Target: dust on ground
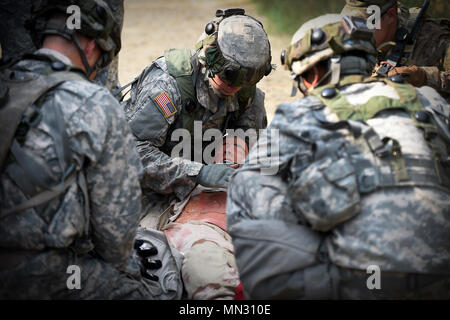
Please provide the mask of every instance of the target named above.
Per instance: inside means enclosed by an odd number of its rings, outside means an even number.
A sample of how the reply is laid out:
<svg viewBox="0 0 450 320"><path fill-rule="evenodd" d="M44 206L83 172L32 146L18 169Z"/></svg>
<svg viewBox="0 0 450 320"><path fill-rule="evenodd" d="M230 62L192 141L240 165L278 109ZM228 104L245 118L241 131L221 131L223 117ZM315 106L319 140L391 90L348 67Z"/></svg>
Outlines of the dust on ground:
<svg viewBox="0 0 450 320"><path fill-rule="evenodd" d="M248 0L140 0L126 0L124 24L122 34L122 49L119 57L119 79L122 85L132 81L148 65L157 58L163 55L164 51L173 48L193 48L208 22L214 17L217 8L240 7L245 9L246 13L258 19L267 27L268 22L266 18L258 13L253 3ZM289 45L291 35L268 34L272 53L272 63L277 64L277 69L268 76L263 78L258 85L265 93L265 104L269 121L272 120L276 107L280 103L293 100L290 96L293 81L289 77L289 72L285 70L280 61L280 52Z"/></svg>

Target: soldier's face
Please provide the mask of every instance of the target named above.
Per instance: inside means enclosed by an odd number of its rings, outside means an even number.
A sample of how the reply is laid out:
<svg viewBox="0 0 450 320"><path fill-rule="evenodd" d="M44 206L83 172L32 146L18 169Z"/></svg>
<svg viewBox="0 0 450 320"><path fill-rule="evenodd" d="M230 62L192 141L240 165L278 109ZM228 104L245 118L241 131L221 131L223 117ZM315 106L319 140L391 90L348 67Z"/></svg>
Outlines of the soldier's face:
<svg viewBox="0 0 450 320"><path fill-rule="evenodd" d="M223 95L233 95L243 87L237 87L231 86L224 81L220 79L216 74L213 78L209 78L209 80L212 86Z"/></svg>

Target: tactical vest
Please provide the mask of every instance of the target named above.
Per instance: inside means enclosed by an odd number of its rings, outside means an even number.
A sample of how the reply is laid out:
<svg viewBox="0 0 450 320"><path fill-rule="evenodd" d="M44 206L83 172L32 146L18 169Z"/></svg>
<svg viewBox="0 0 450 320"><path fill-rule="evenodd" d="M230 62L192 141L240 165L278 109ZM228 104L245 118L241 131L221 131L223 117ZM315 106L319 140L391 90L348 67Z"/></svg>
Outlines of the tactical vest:
<svg viewBox="0 0 450 320"><path fill-rule="evenodd" d="M29 199L14 208L1 212L0 218L21 211L44 204L56 198L67 190L73 183L77 183L84 195L85 214L89 218L89 202L86 182L83 172L76 172L75 167L71 160L71 153L69 147L68 138L65 130L64 119L60 109L54 107L50 112L42 113L40 107L47 92L55 88L65 81L78 80L88 81L84 73L80 70L46 56L36 55L26 55L25 58L49 62L49 67L42 75L30 72L21 73L21 78L17 80L15 71L5 68L0 71L0 79L3 86L0 101L0 133L2 140L0 147L0 162L2 174L7 174ZM36 156L22 146L29 128L37 126L42 120L48 124L58 158L58 162L63 174L60 181L55 180L49 169L38 161Z"/></svg>
<svg viewBox="0 0 450 320"><path fill-rule="evenodd" d="M384 78L380 79L366 78L362 76L345 77L336 85L326 85L312 91L312 95L316 96L324 105L336 114L340 121L330 123L321 112L314 114L322 127L332 132L332 137L328 140L315 142L314 151L314 159L304 159L304 155L294 158L290 170L292 177L289 183L290 194L295 211L300 213L316 230L327 231L338 224L351 218L359 213L361 196L385 188L406 186L431 187L450 193L450 168L449 164L450 140L436 118L440 116L433 110L424 108L414 87L407 84L393 82ZM432 158L426 159L402 154L401 146L397 140L388 137L380 138L373 128L363 122L375 117L380 112L389 109L400 109L407 112L418 129L423 132L423 136L432 152ZM338 87L354 83L365 83L381 81L394 88L399 97L399 101L382 96L374 96L361 106L353 106L339 91ZM350 135L344 136L336 131L344 128L349 129ZM326 197L322 194L326 190Z"/></svg>

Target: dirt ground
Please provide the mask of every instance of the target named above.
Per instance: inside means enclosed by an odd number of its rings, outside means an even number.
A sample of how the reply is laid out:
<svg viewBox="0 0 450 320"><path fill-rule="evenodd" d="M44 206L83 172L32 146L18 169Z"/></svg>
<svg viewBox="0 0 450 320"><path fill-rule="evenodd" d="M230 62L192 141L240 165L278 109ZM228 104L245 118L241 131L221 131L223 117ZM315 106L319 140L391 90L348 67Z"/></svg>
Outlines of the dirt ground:
<svg viewBox="0 0 450 320"><path fill-rule="evenodd" d="M217 8L236 7L241 7L245 9L246 13L257 18L266 26L267 22L266 18L257 13L253 3L247 0L126 0L124 25L122 35L122 48L119 58L119 79L122 85L132 80L148 65L155 59L163 55L164 50L172 48L193 48L207 23L214 17ZM281 36L268 33L271 44L272 56L272 63L277 64L277 69L268 76L263 78L258 85L266 94L265 104L269 121L273 118L276 107L279 103L293 100L290 96L292 81L289 77L289 72L284 70L280 62L280 52L289 45L291 35Z"/></svg>

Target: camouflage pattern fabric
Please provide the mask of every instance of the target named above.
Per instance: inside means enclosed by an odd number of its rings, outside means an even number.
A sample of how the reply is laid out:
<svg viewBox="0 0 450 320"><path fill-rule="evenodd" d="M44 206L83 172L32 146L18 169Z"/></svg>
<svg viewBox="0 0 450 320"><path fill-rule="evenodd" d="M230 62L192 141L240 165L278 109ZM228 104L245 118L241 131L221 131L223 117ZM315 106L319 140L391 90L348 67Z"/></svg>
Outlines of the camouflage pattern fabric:
<svg viewBox="0 0 450 320"><path fill-rule="evenodd" d="M132 85L131 98L123 102L129 124L137 140L137 149L144 167L144 175L141 181L143 187L165 195L175 194L178 199L183 200L192 190L196 184L197 175L204 164L184 158L170 156L172 149L178 142L171 141L173 129L183 128L182 117L183 106L180 93L175 78L169 75L165 59L161 57L144 70L137 82ZM219 96L210 85L204 68L195 57L193 81L195 83L196 97L198 101L193 112L196 121L202 121L202 131L212 128L223 130L226 123L226 128L258 129L266 127L266 112L264 106L264 93L258 89L253 97L244 108L240 108L236 96ZM165 96L172 111L176 111L172 114L164 111L157 100L160 96ZM226 120L229 115L233 115L227 124Z"/></svg>
<svg viewBox="0 0 450 320"><path fill-rule="evenodd" d="M434 88L444 97L448 100L450 97L450 20L446 19L427 19L422 27L415 43L411 50L410 57L401 64L407 66L416 65L422 67L426 74L426 80L425 84Z"/></svg>
<svg viewBox="0 0 450 320"><path fill-rule="evenodd" d="M270 43L266 33L260 22L250 16L242 15L235 15L224 18L220 17L213 19L211 23L215 25L216 32L209 35L204 32L200 37L196 46L196 50L202 48L200 58L207 68L213 75L217 75L222 79L229 78L225 71L229 66L237 72L227 81L233 86L249 87L255 85L263 78L271 64L271 56Z"/></svg>
<svg viewBox="0 0 450 320"><path fill-rule="evenodd" d="M200 300L209 300L213 299L222 300L233 300L236 288L239 284L239 277L235 260L233 247L230 236L222 229L212 224L206 222L194 220L186 223L168 223L163 229L172 247L177 249L184 254L183 264L181 269L184 285L187 295L187 299Z"/></svg>
<svg viewBox="0 0 450 320"><path fill-rule="evenodd" d="M82 171L87 181L90 212L89 217L84 209L84 195L76 183L70 186L64 194L42 205L0 218L0 297L7 299L73 299L146 299L157 298L161 290L159 283L140 278L140 273L129 273L137 267L130 258L141 210L141 193L139 182L140 163L134 147L135 143L119 104L106 89L86 81L67 81L44 95L40 109L44 115L51 108L59 108L63 116L71 154L71 161L78 171ZM36 126L30 127L24 139L22 148L29 153L57 180L63 175L57 160L57 151L51 133L52 129L43 118ZM7 171L1 174L1 211L15 207L26 200L28 196L15 184ZM12 66L19 78L22 72L41 73L49 69L49 61L23 60ZM81 289L69 290L66 283L70 275L66 271L70 265L80 266ZM67 57L53 50L41 49L36 54L47 55L66 64L72 63Z"/></svg>
<svg viewBox="0 0 450 320"><path fill-rule="evenodd" d="M339 149L340 141L347 141L348 129L329 130L320 125L324 121L337 122L337 116L324 106L318 98L310 96L279 106L271 124L252 149L243 167L234 174L228 188L227 211L227 230L232 237L238 269L246 298L259 299L340 298L344 299L395 298L449 298L448 284L450 275L450 193L438 187L402 186L376 189L372 192L358 194L357 214L320 231L313 228L309 217L294 209L296 203L307 202L334 208L342 203L334 202L337 193L353 193L349 178L343 171L335 172L340 163L339 158L320 170L318 159L328 156L326 145L336 146L336 155L345 155L345 149ZM404 155L425 159L433 159L431 150L407 113L397 110L379 113L367 122L381 138L388 136L398 140ZM351 84L339 89L350 103L357 106L376 96L398 99L397 93L383 82ZM446 105L446 101L430 86L417 89L423 105ZM381 290L369 290L365 283L369 276L365 269L370 265L378 265L381 271ZM314 189L308 188L308 184L292 199L289 188L293 173L307 177ZM276 175L263 175L260 171L269 164L280 166ZM273 150L271 146L279 149L279 157L267 155L265 150ZM271 129L279 130L279 139L271 139ZM322 173L325 179L315 181Z"/></svg>
<svg viewBox="0 0 450 320"><path fill-rule="evenodd" d="M19 58L25 54L34 52L36 48L28 31L25 27L25 22L30 19L32 10L32 1L28 0L20 1L5 0L0 2L0 42L2 50L2 57L6 59L14 59ZM112 92L121 87L118 78L118 56L116 56L111 64L97 71L94 81L100 85L102 85ZM122 17L123 13L123 1L117 0L108 3L113 6L113 12L116 13L116 17Z"/></svg>
<svg viewBox="0 0 450 320"><path fill-rule="evenodd" d="M109 65L97 71L97 74L94 80L97 83L104 86L113 93L121 87L118 77L118 73L119 55L117 54ZM123 0L108 0L107 3L114 15L122 29L123 25L124 11L124 7Z"/></svg>

